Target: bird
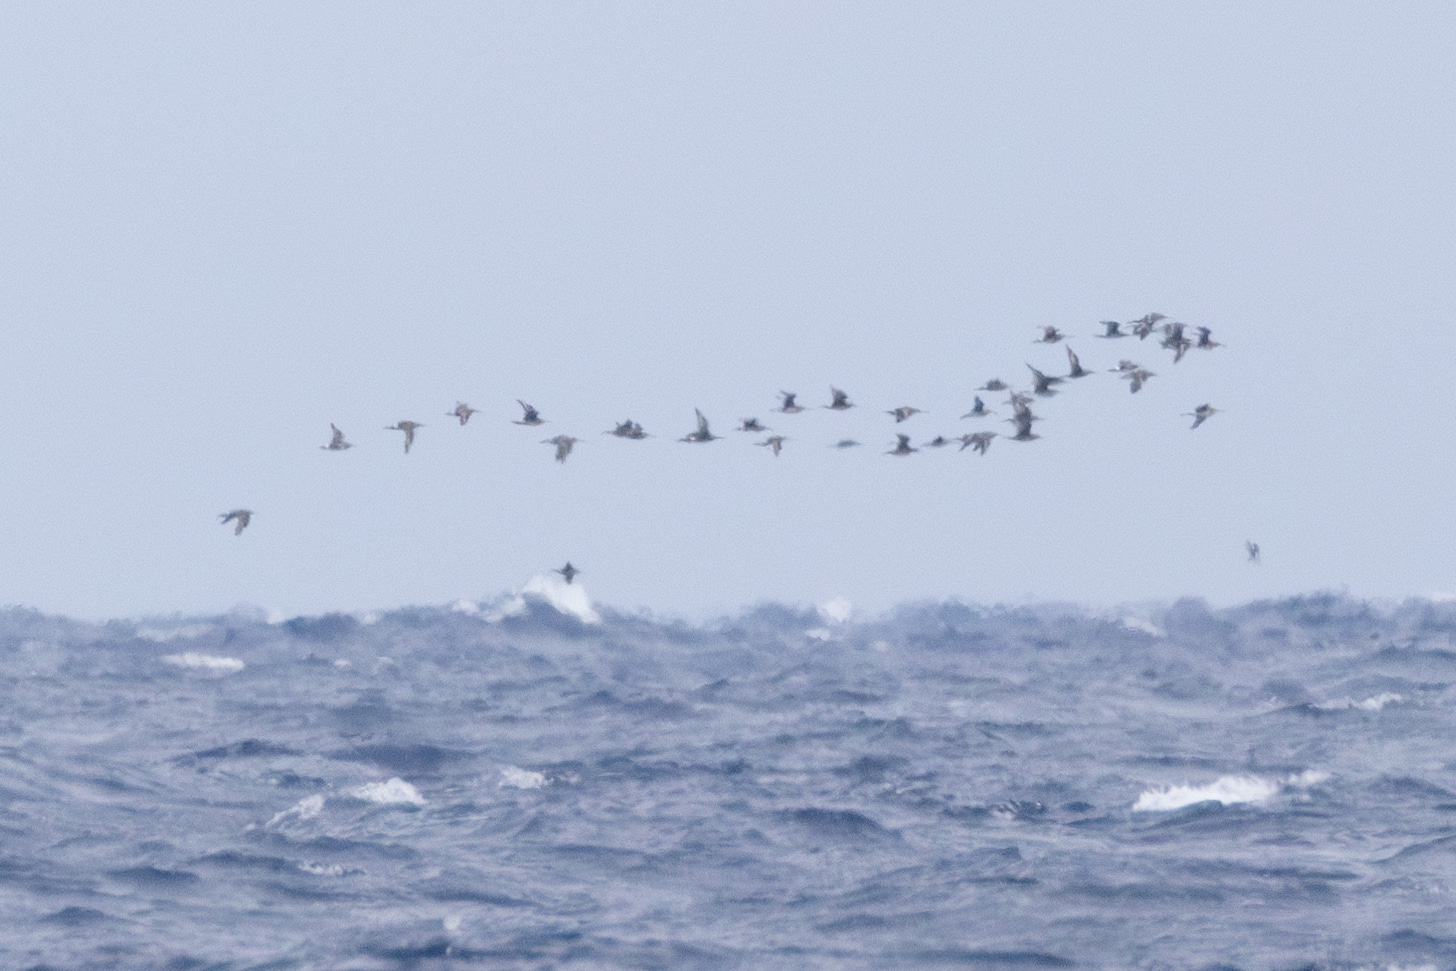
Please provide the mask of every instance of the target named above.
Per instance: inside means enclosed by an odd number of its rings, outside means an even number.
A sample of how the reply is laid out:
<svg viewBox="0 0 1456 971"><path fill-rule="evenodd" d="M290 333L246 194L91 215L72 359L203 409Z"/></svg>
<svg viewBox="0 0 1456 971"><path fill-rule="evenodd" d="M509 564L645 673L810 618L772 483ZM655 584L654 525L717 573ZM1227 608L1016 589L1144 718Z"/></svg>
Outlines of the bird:
<svg viewBox="0 0 1456 971"><path fill-rule="evenodd" d="M908 406L902 406L885 412L891 415L895 418L896 423L902 422L912 417L916 414L921 413L920 409Z"/></svg>
<svg viewBox="0 0 1456 971"><path fill-rule="evenodd" d="M1198 349L1209 350L1223 345L1211 339L1211 329L1205 326L1200 326L1195 329L1198 334L1198 338L1195 345Z"/></svg>
<svg viewBox="0 0 1456 971"><path fill-rule="evenodd" d="M1140 365L1128 359L1121 359L1119 363L1118 367L1113 369L1109 369L1109 373L1126 373L1139 369Z"/></svg>
<svg viewBox="0 0 1456 971"><path fill-rule="evenodd" d="M1261 560L1261 556L1259 544L1246 540L1246 549L1248 557L1248 561L1252 563L1259 563Z"/></svg>
<svg viewBox="0 0 1456 971"><path fill-rule="evenodd" d="M415 430L420 427L426 427L421 423L411 421L403 420L398 422L395 426L389 426L384 430L399 430L405 433L404 450L408 455L414 439Z"/></svg>
<svg viewBox="0 0 1456 971"><path fill-rule="evenodd" d="M582 572L577 569L568 561L563 568L552 570L564 577L567 584L571 584L575 576Z"/></svg>
<svg viewBox="0 0 1456 971"><path fill-rule="evenodd" d="M544 423L544 419L541 418L538 410L520 399L516 399L523 409L524 414L522 420L513 420L513 423L529 426L535 426Z"/></svg>
<svg viewBox="0 0 1456 971"><path fill-rule="evenodd" d="M1009 387L1005 383L998 378L993 378L975 390L993 392L1007 389Z"/></svg>
<svg viewBox="0 0 1456 971"><path fill-rule="evenodd" d="M976 396L971 411L960 417L963 419L985 417L995 413L986 409L984 401L978 396Z"/></svg>
<svg viewBox="0 0 1456 971"><path fill-rule="evenodd" d="M1018 432L1009 440L1023 442L1037 439L1041 437L1032 431L1032 422L1036 419L1028 414L1027 416L1013 420Z"/></svg>
<svg viewBox="0 0 1456 971"><path fill-rule="evenodd" d="M238 509L224 514L220 514L221 524L225 524L231 521L235 521L236 525L234 531L234 535L240 535L243 530L249 525L251 517L253 514L251 510L245 509Z"/></svg>
<svg viewBox="0 0 1456 971"><path fill-rule="evenodd" d="M922 447L939 448L952 444L955 439L948 439L938 434L935 438L923 444Z"/></svg>
<svg viewBox="0 0 1456 971"><path fill-rule="evenodd" d="M1091 372L1084 369L1081 365L1078 357L1068 344L1066 351L1069 359L1070 369L1068 377L1074 379L1088 376Z"/></svg>
<svg viewBox="0 0 1456 971"><path fill-rule="evenodd" d="M852 439L842 439L830 446L831 448L844 449L860 446L862 444Z"/></svg>
<svg viewBox="0 0 1456 971"><path fill-rule="evenodd" d="M1159 321L1166 319L1165 315L1158 313L1148 313L1143 317L1128 324L1133 328L1133 332L1141 340L1150 335Z"/></svg>
<svg viewBox="0 0 1456 971"><path fill-rule="evenodd" d="M780 391L780 395L782 400L781 407L773 410L787 414L798 413L805 409L801 406L797 405L796 400L796 393Z"/></svg>
<svg viewBox="0 0 1456 971"><path fill-rule="evenodd" d="M1140 391L1147 380L1155 374L1142 368L1135 368L1123 374L1124 378L1130 380L1130 392L1135 394Z"/></svg>
<svg viewBox="0 0 1456 971"><path fill-rule="evenodd" d="M679 441L696 443L716 440L718 437L711 434L707 420L699 409L695 409L697 420L697 429Z"/></svg>
<svg viewBox="0 0 1456 971"><path fill-rule="evenodd" d="M1193 413L1183 413L1187 417L1194 417L1195 420L1190 429L1195 429L1219 410L1206 403L1198 406Z"/></svg>
<svg viewBox="0 0 1456 971"><path fill-rule="evenodd" d="M1174 364L1178 363L1192 343L1183 334L1185 325L1177 322L1171 322L1163 325L1164 339L1160 342L1162 347L1175 351Z"/></svg>
<svg viewBox="0 0 1456 971"><path fill-rule="evenodd" d="M1055 343L1064 339L1068 336L1061 332L1055 326L1042 326L1043 336L1032 343Z"/></svg>
<svg viewBox="0 0 1456 971"><path fill-rule="evenodd" d="M743 432L763 432L772 430L762 425L756 417L741 419L743 420L737 430Z"/></svg>
<svg viewBox="0 0 1456 971"><path fill-rule="evenodd" d="M318 446L322 450L328 450L341 451L352 447L352 443L347 442L344 437L344 433L335 425L331 423L332 435L331 441L326 446Z"/></svg>
<svg viewBox="0 0 1456 971"><path fill-rule="evenodd" d="M787 440L784 436L778 435L773 435L755 445L770 447L775 457L779 455L782 445Z"/></svg>
<svg viewBox="0 0 1456 971"><path fill-rule="evenodd" d="M640 424L629 419L617 425L613 429L602 433L629 439L639 440L650 436L645 432Z"/></svg>
<svg viewBox="0 0 1456 971"><path fill-rule="evenodd" d="M845 410L854 407L845 392L832 386L830 387L832 399L830 404L824 407L831 410Z"/></svg>
<svg viewBox="0 0 1456 971"><path fill-rule="evenodd" d="M1033 390L1036 395L1051 396L1057 393L1051 386L1062 383L1063 378L1048 376L1028 364L1026 365L1033 374L1034 385Z"/></svg>
<svg viewBox="0 0 1456 971"><path fill-rule="evenodd" d="M897 434L898 441L894 448L885 454L900 456L906 456L919 450L909 445L909 436L904 434Z"/></svg>
<svg viewBox="0 0 1456 971"><path fill-rule="evenodd" d="M447 417L451 416L458 417L460 425L463 426L468 422L470 416L479 411L462 402L458 402L455 408L451 413L447 413Z"/></svg>
<svg viewBox="0 0 1456 971"><path fill-rule="evenodd" d="M568 435L562 434L547 440L543 440L542 444L551 444L556 447L555 458L558 463L564 463L577 439Z"/></svg>
<svg viewBox="0 0 1456 971"><path fill-rule="evenodd" d="M974 447L976 451L984 455L993 439L998 435L994 432L979 432L961 435L961 451L968 447Z"/></svg>
<svg viewBox="0 0 1456 971"><path fill-rule="evenodd" d="M1099 322L1107 329L1105 333L1096 336L1102 338L1122 338L1130 335L1122 331L1120 322L1108 320Z"/></svg>

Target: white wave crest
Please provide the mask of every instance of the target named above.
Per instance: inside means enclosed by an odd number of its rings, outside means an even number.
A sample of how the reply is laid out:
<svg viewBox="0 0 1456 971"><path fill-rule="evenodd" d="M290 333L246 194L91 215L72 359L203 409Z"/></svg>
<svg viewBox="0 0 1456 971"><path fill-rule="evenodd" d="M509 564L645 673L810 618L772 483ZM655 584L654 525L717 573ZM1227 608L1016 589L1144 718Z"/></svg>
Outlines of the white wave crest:
<svg viewBox="0 0 1456 971"><path fill-rule="evenodd" d="M537 771L525 770L513 765L501 769L501 779L497 786L502 787L511 787L521 789L538 789L543 788L550 783L545 774Z"/></svg>
<svg viewBox="0 0 1456 971"><path fill-rule="evenodd" d="M265 826L269 828L273 828L290 819L307 820L318 816L325 804L325 798L321 795L313 795L307 797L288 809L275 814Z"/></svg>
<svg viewBox="0 0 1456 971"><path fill-rule="evenodd" d="M1123 629L1138 631L1160 638L1164 638L1168 635L1163 629L1148 621L1132 616L1125 616L1122 621Z"/></svg>
<svg viewBox="0 0 1456 971"><path fill-rule="evenodd" d="M1316 703L1313 707L1323 710L1341 710L1356 709L1368 711L1379 711L1388 705L1401 703L1405 701L1402 695L1389 692L1384 692L1378 695L1367 698L1361 701L1356 701L1350 698L1331 699L1323 702Z"/></svg>
<svg viewBox="0 0 1456 971"><path fill-rule="evenodd" d="M408 805L425 806L425 800L416 788L398 777L394 777L384 782L367 783L352 790L348 793L355 798L383 805Z"/></svg>
<svg viewBox="0 0 1456 971"><path fill-rule="evenodd" d="M560 612L576 617L587 625L601 623L601 617L595 610L583 585L579 583L567 583L558 575L535 575L514 595L509 597L489 614L486 619L493 623L505 618L521 614L526 608L526 597L531 596L543 599Z"/></svg>
<svg viewBox="0 0 1456 971"><path fill-rule="evenodd" d="M822 621L826 624L844 624L852 618L854 609L852 603L844 597L835 597L826 602L816 605L816 610Z"/></svg>
<svg viewBox="0 0 1456 971"><path fill-rule="evenodd" d="M206 636L217 630L216 626L209 624L193 624L166 629L158 628L139 628L136 633L136 637L158 643L164 643L177 639L191 639Z"/></svg>
<svg viewBox="0 0 1456 971"><path fill-rule="evenodd" d="M1203 802L1214 801L1227 805L1267 802L1285 788L1306 788L1323 783L1330 778L1328 773L1315 770L1308 770L1279 780L1246 775L1221 777L1205 785L1179 785L1149 789L1142 793L1132 807L1133 811L1172 811Z"/></svg>
<svg viewBox="0 0 1456 971"><path fill-rule="evenodd" d="M239 659L188 652L177 655L169 655L162 658L165 663L196 670L202 670L217 673L235 673L244 669L245 663Z"/></svg>

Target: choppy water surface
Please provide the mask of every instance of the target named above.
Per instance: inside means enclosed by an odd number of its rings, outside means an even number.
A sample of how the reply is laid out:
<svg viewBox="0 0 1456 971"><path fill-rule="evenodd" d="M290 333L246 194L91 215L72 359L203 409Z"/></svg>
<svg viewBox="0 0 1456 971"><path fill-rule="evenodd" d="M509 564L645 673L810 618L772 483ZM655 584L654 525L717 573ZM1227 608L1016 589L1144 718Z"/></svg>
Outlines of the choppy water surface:
<svg viewBox="0 0 1456 971"><path fill-rule="evenodd" d="M1006 609L921 604L877 620L836 622L810 611L765 607L703 628L609 613L593 624L541 597L516 610L415 609L363 620L334 615L274 623L249 615L94 626L17 610L0 613L0 965L21 968L1243 968L1456 968L1455 607L1418 601L1382 610L1338 597L1314 597L1213 612L1192 601L1132 618L1051 607Z"/></svg>

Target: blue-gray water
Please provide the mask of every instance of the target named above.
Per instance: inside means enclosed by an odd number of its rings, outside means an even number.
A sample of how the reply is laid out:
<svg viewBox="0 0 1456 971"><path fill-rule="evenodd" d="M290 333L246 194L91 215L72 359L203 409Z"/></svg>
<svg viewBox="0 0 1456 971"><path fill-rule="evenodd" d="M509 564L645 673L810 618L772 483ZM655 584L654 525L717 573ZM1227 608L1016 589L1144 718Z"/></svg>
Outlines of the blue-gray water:
<svg viewBox="0 0 1456 971"><path fill-rule="evenodd" d="M0 613L0 966L16 968L1216 968L1456 968L1455 606L1418 601L1380 608L1332 595L1211 610L1189 600L1130 619L1051 606L1005 609L949 603L910 606L879 619L831 623L812 611L767 606L703 627L612 613L592 625L537 599L511 617L433 608L392 612L366 622L336 615L272 623L251 614L92 625L16 609Z"/></svg>

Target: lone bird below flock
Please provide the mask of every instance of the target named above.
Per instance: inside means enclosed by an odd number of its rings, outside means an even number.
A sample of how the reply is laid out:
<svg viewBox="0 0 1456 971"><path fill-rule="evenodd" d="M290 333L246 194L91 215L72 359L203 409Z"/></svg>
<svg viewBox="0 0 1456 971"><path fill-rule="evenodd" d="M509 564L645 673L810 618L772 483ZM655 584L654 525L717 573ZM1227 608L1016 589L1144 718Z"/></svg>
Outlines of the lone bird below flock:
<svg viewBox="0 0 1456 971"><path fill-rule="evenodd" d="M344 433L335 425L331 423L332 437L329 444L318 448L325 450L341 451L352 447L352 444L346 441L344 437Z"/></svg>
<svg viewBox="0 0 1456 971"><path fill-rule="evenodd" d="M404 432L405 437L404 444L404 450L407 455L413 443L414 439L415 430L420 427L426 427L421 423L403 420L392 426L388 426L385 430L398 430Z"/></svg>
<svg viewBox="0 0 1456 971"><path fill-rule="evenodd" d="M560 463L564 463L577 439L567 435L562 434L542 442L542 444L550 444L556 446L555 457L556 461Z"/></svg>
<svg viewBox="0 0 1456 971"><path fill-rule="evenodd" d="M572 566L569 560L563 568L552 570L564 577L567 584L571 584L575 576L581 572Z"/></svg>
<svg viewBox="0 0 1456 971"><path fill-rule="evenodd" d="M242 509L238 509L224 514L220 514L222 525L232 521L237 522L233 533L238 536L249 525L252 514L252 510Z"/></svg>

